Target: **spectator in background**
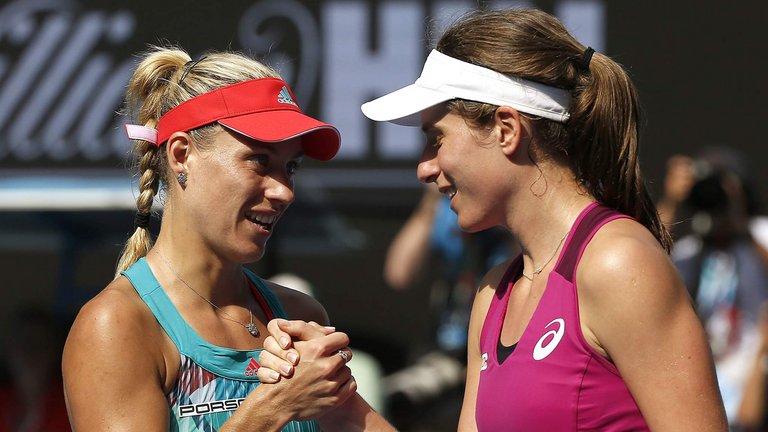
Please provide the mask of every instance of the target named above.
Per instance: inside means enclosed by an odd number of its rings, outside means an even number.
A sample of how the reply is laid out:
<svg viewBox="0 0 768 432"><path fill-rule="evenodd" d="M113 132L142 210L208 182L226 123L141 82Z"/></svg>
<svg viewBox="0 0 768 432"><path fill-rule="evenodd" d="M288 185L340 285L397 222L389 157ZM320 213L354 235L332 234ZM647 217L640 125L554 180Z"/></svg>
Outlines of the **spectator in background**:
<svg viewBox="0 0 768 432"><path fill-rule="evenodd" d="M48 310L38 306L27 306L14 311L3 338L4 356L9 381L0 388L0 432L58 432L71 431L65 404L60 367L61 352L63 345L62 327Z"/></svg>
<svg viewBox="0 0 768 432"><path fill-rule="evenodd" d="M516 246L507 232L497 227L473 234L462 231L446 197L439 193L435 185L426 185L419 204L398 232L390 245L384 265L384 278L389 286L397 290L409 289L421 283L431 285L430 306L430 341L419 341L416 351L419 355L413 364L386 377L385 388L392 403L404 402L402 408L413 413L414 421L423 421L426 414L423 405L441 398L451 404L452 391L464 385L468 325L475 290L482 276L491 268L513 255ZM433 274L431 263L437 264L437 280L425 280L426 274ZM455 403L457 412L461 405L460 394Z"/></svg>
<svg viewBox="0 0 768 432"><path fill-rule="evenodd" d="M696 158L680 155L672 156L668 161L663 194L659 202L659 210L664 222L679 234L671 256L697 306L697 311L708 335L715 362L719 383L727 414L733 426L737 427L738 411L748 374L761 345L758 324L761 306L768 298L768 270L764 256L766 244L760 242L765 218L759 215L759 207L742 157L736 150L723 147L713 147L703 150Z"/></svg>

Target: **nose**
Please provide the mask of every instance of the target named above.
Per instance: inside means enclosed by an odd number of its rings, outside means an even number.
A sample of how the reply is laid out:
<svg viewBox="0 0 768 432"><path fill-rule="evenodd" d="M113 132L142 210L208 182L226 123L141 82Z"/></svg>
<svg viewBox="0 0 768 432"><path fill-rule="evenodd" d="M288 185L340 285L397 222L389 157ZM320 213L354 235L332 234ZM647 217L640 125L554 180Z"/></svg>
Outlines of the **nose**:
<svg viewBox="0 0 768 432"><path fill-rule="evenodd" d="M265 190L265 196L268 200L278 202L285 206L291 205L295 198L294 187L292 179L288 178L282 179L274 177L269 177L269 183Z"/></svg>
<svg viewBox="0 0 768 432"><path fill-rule="evenodd" d="M427 146L423 152L417 167L417 178L423 183L431 183L436 181L440 173L440 169L437 162L437 153L433 146Z"/></svg>

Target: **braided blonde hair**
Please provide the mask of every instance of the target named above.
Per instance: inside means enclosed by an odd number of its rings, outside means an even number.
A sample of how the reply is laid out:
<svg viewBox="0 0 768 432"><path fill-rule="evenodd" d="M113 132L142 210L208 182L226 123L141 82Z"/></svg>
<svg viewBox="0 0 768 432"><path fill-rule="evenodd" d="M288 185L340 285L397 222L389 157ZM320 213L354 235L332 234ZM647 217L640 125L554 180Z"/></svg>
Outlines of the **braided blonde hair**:
<svg viewBox="0 0 768 432"><path fill-rule="evenodd" d="M190 55L181 48L153 46L144 54L129 82L126 94L126 110L136 124L156 128L161 116L184 101L224 86L253 79L272 77L280 78L278 73L264 64L238 53L230 52L212 52L193 63ZM139 215L149 215L152 210L153 201L162 186L167 195L170 191L166 186L172 180L164 149L144 140L134 140L133 155L135 168L139 177L138 184L137 211ZM115 278L148 253L154 242L148 227L137 226L125 245L118 260ZM189 131L194 143L203 147L219 126L210 125Z"/></svg>

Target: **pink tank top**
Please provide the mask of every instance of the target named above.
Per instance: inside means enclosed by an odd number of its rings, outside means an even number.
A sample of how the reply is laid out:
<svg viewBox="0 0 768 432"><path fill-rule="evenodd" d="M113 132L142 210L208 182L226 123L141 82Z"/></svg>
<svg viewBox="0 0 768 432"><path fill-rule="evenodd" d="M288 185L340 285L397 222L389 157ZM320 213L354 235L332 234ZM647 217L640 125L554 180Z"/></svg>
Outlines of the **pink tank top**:
<svg viewBox="0 0 768 432"><path fill-rule="evenodd" d="M480 344L482 359L476 409L478 431L647 431L648 427L615 365L595 351L585 340L580 328L575 270L586 246L597 230L609 221L627 216L593 203L580 214L565 243L554 270L550 273L545 291L531 319L513 352L500 364L496 354L510 292L522 271L522 260L519 256L510 266L497 289L482 329Z"/></svg>

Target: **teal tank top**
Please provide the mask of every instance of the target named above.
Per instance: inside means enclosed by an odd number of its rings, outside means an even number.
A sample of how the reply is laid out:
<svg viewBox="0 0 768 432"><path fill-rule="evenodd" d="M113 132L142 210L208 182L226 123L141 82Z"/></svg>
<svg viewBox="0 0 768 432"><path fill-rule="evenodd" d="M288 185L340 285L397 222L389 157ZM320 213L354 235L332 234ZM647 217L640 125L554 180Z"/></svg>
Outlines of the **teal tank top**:
<svg viewBox="0 0 768 432"><path fill-rule="evenodd" d="M184 320L154 276L143 257L122 274L127 277L180 352L180 367L174 388L166 395L170 412L170 431L177 432L217 431L234 412L249 393L260 384L255 372L258 368L257 360L261 349L246 351L230 349L209 344L198 335ZM251 284L253 293L269 317L288 318L279 301L259 277L248 270L243 269ZM290 422L283 428L282 432L320 432L319 425L314 421Z"/></svg>

